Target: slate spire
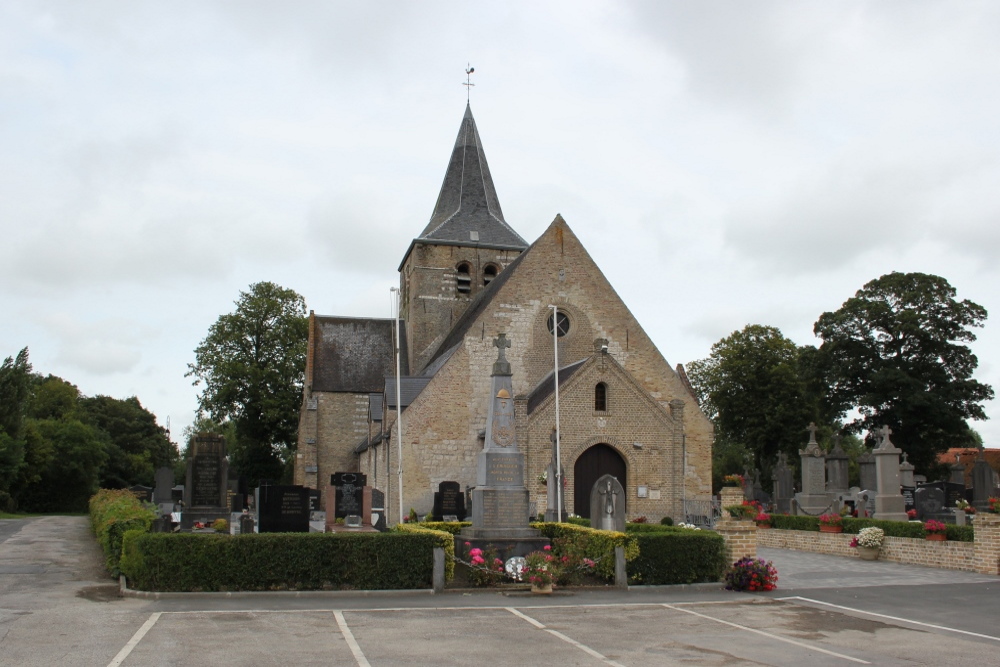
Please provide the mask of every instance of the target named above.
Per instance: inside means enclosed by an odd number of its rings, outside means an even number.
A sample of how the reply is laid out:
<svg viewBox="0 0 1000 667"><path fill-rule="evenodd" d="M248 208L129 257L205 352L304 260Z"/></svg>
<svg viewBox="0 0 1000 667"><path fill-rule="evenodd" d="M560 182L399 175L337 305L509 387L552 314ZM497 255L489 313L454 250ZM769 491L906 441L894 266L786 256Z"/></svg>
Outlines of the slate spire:
<svg viewBox="0 0 1000 667"><path fill-rule="evenodd" d="M427 226L419 236L419 240L516 249L525 249L529 244L505 222L471 108L468 103L433 213Z"/></svg>

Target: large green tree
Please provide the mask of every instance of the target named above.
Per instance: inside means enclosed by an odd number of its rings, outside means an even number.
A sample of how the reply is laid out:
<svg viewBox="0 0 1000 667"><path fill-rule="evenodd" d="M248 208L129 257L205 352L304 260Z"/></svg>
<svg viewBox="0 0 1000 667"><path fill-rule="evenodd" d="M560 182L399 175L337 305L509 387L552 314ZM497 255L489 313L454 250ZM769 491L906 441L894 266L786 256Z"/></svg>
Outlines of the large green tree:
<svg viewBox="0 0 1000 667"><path fill-rule="evenodd" d="M817 401L800 372L800 349L776 328L762 325L749 325L715 343L708 358L693 362L687 368L688 375L698 396L700 405L715 425L718 455L717 462L723 467L731 468L738 465L738 458L744 458L743 465L768 471L779 451L792 452L803 444L805 428L817 416Z"/></svg>
<svg viewBox="0 0 1000 667"><path fill-rule="evenodd" d="M280 478L284 471L284 462L295 448L299 406L302 396L308 329L305 300L298 293L269 282L251 284L248 292L241 292L234 312L220 316L195 351L195 364L189 364L188 376L196 377L194 385L205 385L199 397L199 407L217 422L234 421L238 442L229 443L231 459L239 471L253 484L263 478Z"/></svg>
<svg viewBox="0 0 1000 667"><path fill-rule="evenodd" d="M944 278L930 274L893 272L870 282L834 312L822 313L813 330L823 341L819 351L819 366L827 387L829 409L840 415L855 407L861 416L846 425L849 432L871 434L885 424L893 430L893 442L905 450L918 471L928 472L934 468L936 455L951 446L967 446L975 441L967 419L987 419L982 403L995 395L991 387L972 378L979 361L966 344L977 339L971 329L982 327L988 315L983 307L967 300L957 301L955 289Z"/></svg>
<svg viewBox="0 0 1000 667"><path fill-rule="evenodd" d="M138 398L134 397L119 399L100 395L92 397L83 397L78 401L82 420L96 427L108 436L107 454L108 458L101 470L101 488L123 488L136 484L153 485L155 470L162 466L172 466L178 458L177 448L170 441L164 428L157 424L155 416L142 406Z"/></svg>
<svg viewBox="0 0 1000 667"><path fill-rule="evenodd" d="M16 356L6 358L0 368L0 512L15 509L9 493L24 463L25 448L24 435L24 421L31 393L32 377L27 348L23 348Z"/></svg>

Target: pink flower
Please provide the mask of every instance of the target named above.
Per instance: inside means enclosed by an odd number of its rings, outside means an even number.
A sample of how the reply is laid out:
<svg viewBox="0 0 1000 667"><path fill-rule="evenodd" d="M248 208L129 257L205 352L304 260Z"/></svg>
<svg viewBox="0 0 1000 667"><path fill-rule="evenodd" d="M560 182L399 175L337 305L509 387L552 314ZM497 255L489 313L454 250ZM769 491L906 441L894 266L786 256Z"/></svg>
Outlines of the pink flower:
<svg viewBox="0 0 1000 667"><path fill-rule="evenodd" d="M482 550L478 548L474 548L470 550L470 556L477 557L481 556L482 554Z"/></svg>
<svg viewBox="0 0 1000 667"><path fill-rule="evenodd" d="M471 543L467 541L463 544L468 547L471 546Z"/></svg>
<svg viewBox="0 0 1000 667"><path fill-rule="evenodd" d="M549 545L545 545L543 548L543 550L547 551L551 550L551 546Z"/></svg>

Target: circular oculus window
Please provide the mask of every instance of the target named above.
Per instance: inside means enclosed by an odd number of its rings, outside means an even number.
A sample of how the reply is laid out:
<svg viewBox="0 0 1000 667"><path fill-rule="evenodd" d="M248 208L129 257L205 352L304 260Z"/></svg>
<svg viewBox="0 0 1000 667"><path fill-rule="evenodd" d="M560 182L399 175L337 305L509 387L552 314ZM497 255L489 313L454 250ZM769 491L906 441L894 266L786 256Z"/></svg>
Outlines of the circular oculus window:
<svg viewBox="0 0 1000 667"><path fill-rule="evenodd" d="M570 322L568 317L565 313L558 311L555 317L555 333L557 337L562 337L566 335L570 329ZM554 320L552 315L550 315L547 320L547 330L551 335L554 331Z"/></svg>

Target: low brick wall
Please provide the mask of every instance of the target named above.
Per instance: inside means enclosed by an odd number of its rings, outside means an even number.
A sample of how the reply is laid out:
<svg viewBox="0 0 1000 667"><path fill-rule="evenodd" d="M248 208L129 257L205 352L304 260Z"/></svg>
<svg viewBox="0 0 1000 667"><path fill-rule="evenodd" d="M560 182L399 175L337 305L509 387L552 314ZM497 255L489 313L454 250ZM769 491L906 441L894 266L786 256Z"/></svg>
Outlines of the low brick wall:
<svg viewBox="0 0 1000 667"><path fill-rule="evenodd" d="M939 542L910 538L886 537L879 554L879 560L965 571L981 571L974 557L975 543L951 541ZM858 557L857 550L848 546L854 535L843 533L823 533L808 531L766 529L756 531L758 548L780 548L842 556Z"/></svg>

